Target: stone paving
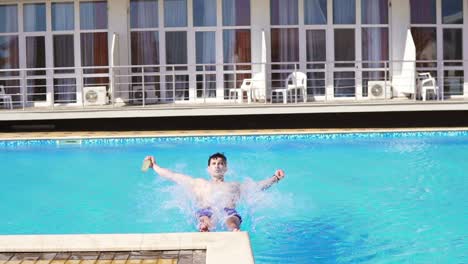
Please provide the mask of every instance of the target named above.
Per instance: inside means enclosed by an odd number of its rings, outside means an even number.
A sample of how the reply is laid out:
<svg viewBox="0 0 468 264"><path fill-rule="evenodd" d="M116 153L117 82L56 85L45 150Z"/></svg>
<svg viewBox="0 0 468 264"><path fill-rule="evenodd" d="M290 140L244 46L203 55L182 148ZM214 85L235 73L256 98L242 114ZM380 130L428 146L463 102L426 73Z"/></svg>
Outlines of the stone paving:
<svg viewBox="0 0 468 264"><path fill-rule="evenodd" d="M181 250L179 251L130 251L108 252L35 252L28 253L0 252L0 264L206 264L206 250Z"/></svg>

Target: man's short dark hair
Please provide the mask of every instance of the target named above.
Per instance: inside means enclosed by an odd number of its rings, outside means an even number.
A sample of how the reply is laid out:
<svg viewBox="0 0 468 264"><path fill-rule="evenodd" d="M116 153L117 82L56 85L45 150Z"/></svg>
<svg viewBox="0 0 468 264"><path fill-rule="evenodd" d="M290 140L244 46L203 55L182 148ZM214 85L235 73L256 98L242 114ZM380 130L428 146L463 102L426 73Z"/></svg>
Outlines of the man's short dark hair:
<svg viewBox="0 0 468 264"><path fill-rule="evenodd" d="M208 160L208 166L210 165L210 161L213 159L217 159L219 158L223 159L224 163L227 164L227 160L226 156L222 153L218 153L220 152L216 153L210 156Z"/></svg>

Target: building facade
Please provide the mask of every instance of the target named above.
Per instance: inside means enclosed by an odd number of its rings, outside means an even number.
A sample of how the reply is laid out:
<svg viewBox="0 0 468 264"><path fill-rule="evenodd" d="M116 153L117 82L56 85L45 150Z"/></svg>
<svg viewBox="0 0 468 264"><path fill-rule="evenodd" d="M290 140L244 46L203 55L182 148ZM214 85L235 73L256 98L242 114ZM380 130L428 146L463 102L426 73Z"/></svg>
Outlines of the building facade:
<svg viewBox="0 0 468 264"><path fill-rule="evenodd" d="M468 13L468 0L112 0L106 1L56 0L22 0L16 1L0 0L0 85L15 107L35 107L55 105L84 105L89 87L101 87L113 103L117 99L126 104L156 104L172 102L221 102L230 100L230 90L241 86L244 79L260 74L264 76L266 85L256 96L265 101L274 100L271 91L285 86L284 82L292 72L303 72L307 75L306 101L337 100L365 100L375 98L371 93L371 85L382 84L392 88L384 94L385 99L410 97L418 99L418 73L428 73L435 79L438 89L436 98L456 99L468 97L468 84L465 77L468 72L468 50L466 44Z"/></svg>

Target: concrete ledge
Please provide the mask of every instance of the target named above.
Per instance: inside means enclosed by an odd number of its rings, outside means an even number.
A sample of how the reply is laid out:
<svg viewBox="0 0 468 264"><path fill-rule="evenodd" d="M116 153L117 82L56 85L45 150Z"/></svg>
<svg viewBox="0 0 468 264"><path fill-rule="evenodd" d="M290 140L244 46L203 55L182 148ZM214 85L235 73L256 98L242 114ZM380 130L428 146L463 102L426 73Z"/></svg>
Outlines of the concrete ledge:
<svg viewBox="0 0 468 264"><path fill-rule="evenodd" d="M362 103L320 104L265 104L249 105L245 104L241 105L191 105L171 106L131 107L123 108L107 106L102 108L89 108L33 109L0 111L0 121L27 120L49 120L72 119L126 118L165 117L218 116L245 115L264 115L287 114L339 113L358 113L381 112L403 112L426 111L464 111L468 110L468 102L436 102L423 102L413 103L409 102L387 103L370 102Z"/></svg>
<svg viewBox="0 0 468 264"><path fill-rule="evenodd" d="M247 232L217 232L215 233L178 233L156 234L115 234L93 235L10 235L0 236L0 252L63 252L86 251L123 251L146 250L183 250L206 249L206 264L235 264L239 263L246 264L253 264L254 260L250 244L250 240Z"/></svg>

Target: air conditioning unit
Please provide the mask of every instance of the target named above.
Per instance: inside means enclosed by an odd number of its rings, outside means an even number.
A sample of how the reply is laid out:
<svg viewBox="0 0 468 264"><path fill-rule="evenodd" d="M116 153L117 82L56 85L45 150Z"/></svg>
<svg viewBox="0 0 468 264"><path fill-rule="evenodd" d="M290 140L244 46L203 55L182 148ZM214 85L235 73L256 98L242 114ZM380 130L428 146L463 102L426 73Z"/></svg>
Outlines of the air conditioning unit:
<svg viewBox="0 0 468 264"><path fill-rule="evenodd" d="M141 86L133 86L132 89L132 95L133 101L132 99L133 104L137 104L142 105L143 103L143 98L146 106L146 104L155 104L157 103L159 98L158 98L156 94L156 90L154 85L145 85L144 93L144 97L143 94L143 87Z"/></svg>
<svg viewBox="0 0 468 264"><path fill-rule="evenodd" d="M393 96L393 90L391 85L390 82L386 81L368 81L368 95L369 99L375 100L376 99L391 99Z"/></svg>
<svg viewBox="0 0 468 264"><path fill-rule="evenodd" d="M83 101L85 106L102 105L104 105L108 103L107 93L107 89L106 86L91 86L87 87L83 87Z"/></svg>

